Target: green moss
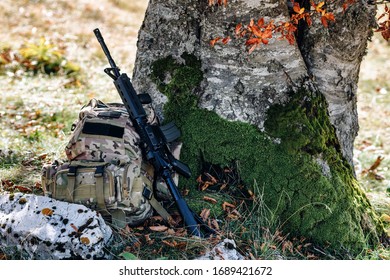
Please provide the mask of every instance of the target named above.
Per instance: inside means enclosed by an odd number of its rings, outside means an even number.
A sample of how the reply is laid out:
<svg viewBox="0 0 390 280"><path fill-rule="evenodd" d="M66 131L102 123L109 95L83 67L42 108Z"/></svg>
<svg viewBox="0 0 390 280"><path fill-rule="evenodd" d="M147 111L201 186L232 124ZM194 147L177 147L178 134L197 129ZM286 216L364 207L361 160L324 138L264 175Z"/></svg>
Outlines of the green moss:
<svg viewBox="0 0 390 280"><path fill-rule="evenodd" d="M181 180L182 184L194 185L195 176L199 175L203 161L223 166L227 166L234 162L238 164L243 181L248 186L258 185L263 191L262 195L270 216L267 220L273 220L270 224L291 236L304 236L313 242L338 250L342 248L349 252L357 254L367 246L378 242L378 234L382 229L368 200L353 177L352 169L341 155L334 129L329 121L326 102L323 96L303 89L291 94L289 102L285 105L276 105L270 108L265 126L267 132L261 132L254 126L240 122L230 122L219 117L216 113L198 108L196 90L203 78L199 62L194 56L184 55L184 64L178 63L171 57L156 61L152 69L152 75L160 90L169 97L169 101L164 108L165 117L169 121L174 120L181 129L183 146L181 159L189 165L193 173L193 179Z"/></svg>

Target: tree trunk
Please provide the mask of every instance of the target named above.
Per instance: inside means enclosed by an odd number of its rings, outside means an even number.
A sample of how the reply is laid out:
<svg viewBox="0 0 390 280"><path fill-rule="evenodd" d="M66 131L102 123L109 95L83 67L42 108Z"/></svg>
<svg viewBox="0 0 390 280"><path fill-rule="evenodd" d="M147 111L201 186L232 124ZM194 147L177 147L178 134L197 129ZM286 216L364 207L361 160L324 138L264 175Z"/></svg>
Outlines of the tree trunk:
<svg viewBox="0 0 390 280"><path fill-rule="evenodd" d="M138 92L147 92L151 94L158 112L166 119L173 120L180 126L183 136L183 159L190 164L195 176L199 174L201 163L206 162L223 166L235 163L239 165L242 178L247 185L256 189L275 220L273 225L294 236L304 236L319 244L329 244L334 249L342 247L353 253L359 252L368 242L377 243L381 227L366 197L357 184L353 169L353 142L358 130L356 106L356 91L360 64L363 57L374 20L375 7L359 1L343 13L340 1L328 5L328 9L335 12L336 21L329 24L329 28L323 27L319 20L314 20L310 29L303 25L297 30L297 43L292 45L285 40L278 40L275 35L267 45L262 45L249 55L242 39L235 39L225 45L216 44L214 48L210 46L210 40L217 37L234 36L234 28L239 23L248 24L251 19L264 18L267 23L272 19L275 23L290 21L289 9L286 1L255 1L251 0L229 1L228 6L208 6L207 0L151 0L139 34L138 49L133 81Z"/></svg>

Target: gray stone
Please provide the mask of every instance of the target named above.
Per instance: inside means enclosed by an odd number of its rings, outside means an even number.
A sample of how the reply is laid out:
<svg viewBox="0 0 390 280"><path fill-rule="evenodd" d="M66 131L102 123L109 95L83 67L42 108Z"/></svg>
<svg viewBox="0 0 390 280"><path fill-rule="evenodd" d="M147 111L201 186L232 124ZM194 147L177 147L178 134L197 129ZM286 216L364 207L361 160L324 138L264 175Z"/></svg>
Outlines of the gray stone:
<svg viewBox="0 0 390 280"><path fill-rule="evenodd" d="M69 203L56 200L48 197L30 194L14 193L0 193L0 236L1 246L5 245L7 249L14 248L22 253L32 259L66 259L71 258L94 259L107 258L108 256L103 249L110 242L112 234L112 230L98 213L82 205Z"/></svg>

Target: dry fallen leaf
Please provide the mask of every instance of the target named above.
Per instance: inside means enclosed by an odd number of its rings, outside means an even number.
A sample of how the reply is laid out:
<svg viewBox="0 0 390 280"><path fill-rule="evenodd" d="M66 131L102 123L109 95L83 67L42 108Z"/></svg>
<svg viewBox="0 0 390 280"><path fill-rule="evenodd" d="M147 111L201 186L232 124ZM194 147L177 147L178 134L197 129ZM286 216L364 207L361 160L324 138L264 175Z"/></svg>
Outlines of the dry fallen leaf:
<svg viewBox="0 0 390 280"><path fill-rule="evenodd" d="M374 163L367 169L363 170L363 172L361 173L365 174L369 172L373 172L378 168L382 161L383 161L384 157L380 156L378 156Z"/></svg>
<svg viewBox="0 0 390 280"><path fill-rule="evenodd" d="M219 231L220 230L218 222L216 219L212 219L211 222L212 227L216 230Z"/></svg>
<svg viewBox="0 0 390 280"><path fill-rule="evenodd" d="M203 221L205 221L209 218L210 214L210 209L203 209L200 214L200 218L201 217Z"/></svg>
<svg viewBox="0 0 390 280"><path fill-rule="evenodd" d="M169 228L166 226L160 225L162 226L150 226L149 229L153 231L159 232L163 232L167 230Z"/></svg>
<svg viewBox="0 0 390 280"><path fill-rule="evenodd" d="M216 204L217 202L217 200L213 198L206 196L205 197L204 195L203 200L209 202L213 204Z"/></svg>
<svg viewBox="0 0 390 280"><path fill-rule="evenodd" d="M225 201L224 203L223 201L222 207L224 211L226 211L228 207L229 208L235 208L235 205L232 204Z"/></svg>
<svg viewBox="0 0 390 280"><path fill-rule="evenodd" d="M15 186L13 187L21 192L26 193L31 193L32 191L32 189L31 188L17 185L18 186Z"/></svg>
<svg viewBox="0 0 390 280"><path fill-rule="evenodd" d="M81 237L80 239L81 243L86 245L90 244L90 241L88 237Z"/></svg>
<svg viewBox="0 0 390 280"><path fill-rule="evenodd" d="M45 209L42 209L41 213L46 216L52 216L54 212L52 209L48 208L43 208Z"/></svg>

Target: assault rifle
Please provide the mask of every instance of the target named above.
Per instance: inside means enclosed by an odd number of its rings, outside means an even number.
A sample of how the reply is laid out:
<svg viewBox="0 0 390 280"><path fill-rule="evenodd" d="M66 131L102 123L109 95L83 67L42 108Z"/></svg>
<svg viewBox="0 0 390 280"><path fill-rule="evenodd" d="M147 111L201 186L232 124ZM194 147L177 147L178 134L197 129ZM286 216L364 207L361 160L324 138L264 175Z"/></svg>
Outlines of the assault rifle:
<svg viewBox="0 0 390 280"><path fill-rule="evenodd" d="M151 104L151 98L149 94L137 94L129 78L125 72L121 74L119 69L112 58L99 29L95 29L94 33L102 48L106 56L111 67L104 69L105 73L114 80L114 84L123 102L135 129L140 137L140 147L145 158L153 165L155 174L155 179L159 177L165 181L188 230L190 234L203 237L200 227L206 228L208 234L215 232L207 226L189 207L179 191L172 177L172 173L176 172L184 177L189 178L191 174L189 167L184 163L174 158L167 144L173 141L180 137L180 132L174 123L170 123L164 126L160 126L148 123L146 111L144 110L143 104ZM148 198L148 193L143 195Z"/></svg>

